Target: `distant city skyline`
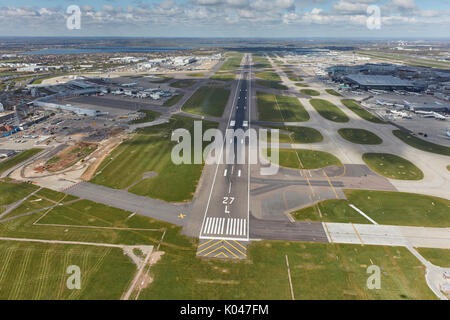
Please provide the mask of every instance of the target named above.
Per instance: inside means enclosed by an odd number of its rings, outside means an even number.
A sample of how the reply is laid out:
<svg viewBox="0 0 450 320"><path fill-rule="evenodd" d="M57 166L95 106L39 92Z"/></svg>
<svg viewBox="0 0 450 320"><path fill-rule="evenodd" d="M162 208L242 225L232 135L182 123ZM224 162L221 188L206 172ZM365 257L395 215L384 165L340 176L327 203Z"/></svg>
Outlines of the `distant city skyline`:
<svg viewBox="0 0 450 320"><path fill-rule="evenodd" d="M369 39L382 38L448 38L450 27L450 0L425 1L421 0L303 0L134 0L60 0L20 0L10 1L0 0L0 36L126 36L149 37L222 37L313 38L365 38ZM77 5L81 11L81 29L68 29L66 23L69 15L66 11L70 5ZM380 15L379 20L377 14L378 7Z"/></svg>

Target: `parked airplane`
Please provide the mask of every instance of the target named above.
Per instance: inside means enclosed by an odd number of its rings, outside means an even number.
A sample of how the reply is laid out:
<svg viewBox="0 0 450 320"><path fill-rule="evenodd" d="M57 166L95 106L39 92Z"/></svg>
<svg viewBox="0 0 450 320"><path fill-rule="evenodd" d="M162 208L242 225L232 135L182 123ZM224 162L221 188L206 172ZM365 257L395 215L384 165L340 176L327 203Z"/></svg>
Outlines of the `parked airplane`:
<svg viewBox="0 0 450 320"><path fill-rule="evenodd" d="M125 87L132 87L138 84L136 83L138 82L135 82L131 83L123 84L120 86Z"/></svg>
<svg viewBox="0 0 450 320"><path fill-rule="evenodd" d="M396 110L392 110L391 112L396 115L401 116L403 118L410 119L412 118L411 115L407 114L409 113L397 111Z"/></svg>

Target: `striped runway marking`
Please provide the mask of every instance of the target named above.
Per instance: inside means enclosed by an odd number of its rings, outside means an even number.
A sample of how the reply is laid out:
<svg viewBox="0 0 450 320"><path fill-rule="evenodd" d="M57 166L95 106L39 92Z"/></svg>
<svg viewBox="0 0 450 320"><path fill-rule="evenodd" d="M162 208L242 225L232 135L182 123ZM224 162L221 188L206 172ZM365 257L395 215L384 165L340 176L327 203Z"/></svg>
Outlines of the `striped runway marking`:
<svg viewBox="0 0 450 320"><path fill-rule="evenodd" d="M212 239L210 240L200 240L200 242L197 251L197 256L205 258L235 259L247 259L247 241L240 241L220 239Z"/></svg>
<svg viewBox="0 0 450 320"><path fill-rule="evenodd" d="M239 218L230 218L212 217L208 217L203 228L202 233L205 235L235 236L247 236L247 220Z"/></svg>

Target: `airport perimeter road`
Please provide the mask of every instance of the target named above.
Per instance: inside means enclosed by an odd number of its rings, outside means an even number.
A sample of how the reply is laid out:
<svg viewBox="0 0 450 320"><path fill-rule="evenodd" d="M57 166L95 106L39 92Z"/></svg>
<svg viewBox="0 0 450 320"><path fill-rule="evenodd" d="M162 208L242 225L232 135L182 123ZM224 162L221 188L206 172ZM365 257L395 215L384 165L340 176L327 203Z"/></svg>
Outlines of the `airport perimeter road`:
<svg viewBox="0 0 450 320"><path fill-rule="evenodd" d="M248 141L242 136L224 137L224 144L222 150L222 157L225 163L217 163L214 175L212 185L206 205L205 212L199 236L200 240L212 240L210 239L237 241L248 241L249 237L249 176L248 145ZM247 54L243 60L238 86L233 99L233 104L228 119L226 130L239 130L246 131L249 126L249 110L251 107L249 103L249 96L251 81L251 70L249 67L250 59ZM230 158L231 162L226 160L226 146L230 144L234 151L234 158ZM244 155L243 161L238 161L238 151L240 148Z"/></svg>

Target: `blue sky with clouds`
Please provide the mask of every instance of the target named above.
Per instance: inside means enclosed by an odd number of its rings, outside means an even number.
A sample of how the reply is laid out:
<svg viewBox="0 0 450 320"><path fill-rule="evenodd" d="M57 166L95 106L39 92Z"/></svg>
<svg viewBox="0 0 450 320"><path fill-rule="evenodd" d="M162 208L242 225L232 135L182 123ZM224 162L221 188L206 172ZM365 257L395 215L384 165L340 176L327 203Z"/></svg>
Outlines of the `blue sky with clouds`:
<svg viewBox="0 0 450 320"><path fill-rule="evenodd" d="M450 0L285 0L102 0L0 0L0 36L22 35L39 36L141 36L172 37L176 36L209 37L336 37L381 38L385 37L404 38L420 38L449 37L450 31ZM67 15L66 10L69 5L79 5L81 12L81 30L67 30L66 25ZM381 28L377 30L367 28L367 8L374 5L380 8L380 15Z"/></svg>

